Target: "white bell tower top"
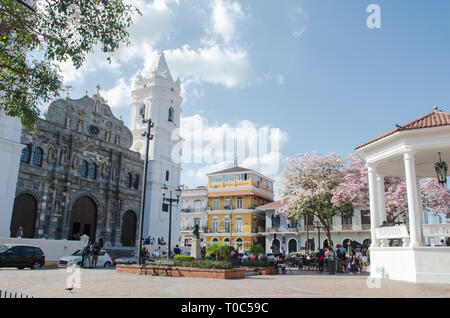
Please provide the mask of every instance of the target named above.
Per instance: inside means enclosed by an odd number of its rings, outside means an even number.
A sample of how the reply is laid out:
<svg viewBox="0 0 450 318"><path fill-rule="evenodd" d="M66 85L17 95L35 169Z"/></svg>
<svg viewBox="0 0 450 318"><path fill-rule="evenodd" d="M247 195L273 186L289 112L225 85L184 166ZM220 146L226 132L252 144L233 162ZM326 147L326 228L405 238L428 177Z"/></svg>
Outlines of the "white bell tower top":
<svg viewBox="0 0 450 318"><path fill-rule="evenodd" d="M179 158L172 158L172 151L181 142L179 134L182 98L180 94L181 90L181 80L174 81L169 69L163 52L159 52L155 61L150 70L150 74L138 75L135 82L135 89L131 92L132 98L130 121L130 129L133 135L133 142L132 149L141 153L144 158L145 154L146 137L141 136L146 130L146 124L141 123L143 118L150 119L155 123L151 132L154 137L150 142L149 153L149 162L147 178L146 204L144 216L144 236L161 237L167 242L168 236L168 207L162 199L161 187L165 184L174 195L176 187L180 185L181 165ZM175 207L172 214L172 248L179 243L179 208Z"/></svg>

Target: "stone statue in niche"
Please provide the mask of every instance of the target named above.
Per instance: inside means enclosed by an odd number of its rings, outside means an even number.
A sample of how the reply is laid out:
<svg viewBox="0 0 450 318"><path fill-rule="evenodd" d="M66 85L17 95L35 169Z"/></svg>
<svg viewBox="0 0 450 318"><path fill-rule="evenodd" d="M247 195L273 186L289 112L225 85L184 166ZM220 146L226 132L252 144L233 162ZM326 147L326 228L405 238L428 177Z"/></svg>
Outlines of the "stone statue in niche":
<svg viewBox="0 0 450 318"><path fill-rule="evenodd" d="M60 161L60 166L63 166L65 162L66 158L65 159L66 155L66 151L63 149L61 150Z"/></svg>
<svg viewBox="0 0 450 318"><path fill-rule="evenodd" d="M117 166L118 165L114 164L113 171L113 178L115 179L117 176Z"/></svg>
<svg viewBox="0 0 450 318"><path fill-rule="evenodd" d="M78 163L78 159L77 155L74 155L72 165L72 170L76 170Z"/></svg>
<svg viewBox="0 0 450 318"><path fill-rule="evenodd" d="M54 215L59 215L60 213L60 205L59 201L56 201L55 204L54 211Z"/></svg>
<svg viewBox="0 0 450 318"><path fill-rule="evenodd" d="M82 131L82 121L79 121L78 123L77 130L80 134Z"/></svg>
<svg viewBox="0 0 450 318"><path fill-rule="evenodd" d="M71 120L69 116L68 118L67 116L65 126L66 129L70 129Z"/></svg>
<svg viewBox="0 0 450 318"><path fill-rule="evenodd" d="M48 158L47 156L48 162L49 163L53 162L54 155L54 151L53 147L50 147L48 153Z"/></svg>
<svg viewBox="0 0 450 318"><path fill-rule="evenodd" d="M102 167L102 177L105 178L107 177L108 169L107 163L104 163Z"/></svg>

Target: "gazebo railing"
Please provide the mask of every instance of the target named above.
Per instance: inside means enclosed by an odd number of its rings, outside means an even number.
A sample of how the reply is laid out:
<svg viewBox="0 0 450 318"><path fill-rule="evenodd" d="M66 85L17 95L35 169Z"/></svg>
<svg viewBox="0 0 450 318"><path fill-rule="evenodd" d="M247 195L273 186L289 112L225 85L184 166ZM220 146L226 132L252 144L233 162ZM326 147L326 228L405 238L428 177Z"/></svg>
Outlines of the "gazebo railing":
<svg viewBox="0 0 450 318"><path fill-rule="evenodd" d="M450 223L446 223L448 224L424 224L423 227L423 236L426 237L450 237Z"/></svg>
<svg viewBox="0 0 450 318"><path fill-rule="evenodd" d="M381 242L381 246L384 247L388 247L389 245L388 239L402 239L403 243L404 248L405 247L409 245L410 239L408 230L407 226L403 224L403 225L394 226L380 227L375 229L376 240L378 238Z"/></svg>

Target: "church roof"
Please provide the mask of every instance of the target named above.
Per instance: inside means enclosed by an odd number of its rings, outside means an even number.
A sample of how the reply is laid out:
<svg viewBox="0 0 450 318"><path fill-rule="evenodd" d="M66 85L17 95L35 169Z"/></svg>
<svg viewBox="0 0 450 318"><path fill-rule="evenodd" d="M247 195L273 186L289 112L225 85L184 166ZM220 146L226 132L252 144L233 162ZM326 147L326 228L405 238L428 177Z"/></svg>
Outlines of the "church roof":
<svg viewBox="0 0 450 318"><path fill-rule="evenodd" d="M238 166L237 166L224 170L208 174L209 175L222 174L226 173L241 172L252 172L253 170L245 168Z"/></svg>
<svg viewBox="0 0 450 318"><path fill-rule="evenodd" d="M394 129L379 136L371 140L356 147L355 150L359 149L396 133L396 132L408 130L414 130L426 128L430 128L450 125L450 112L446 112L442 111L435 107L433 112L412 121L404 125L403 126L399 125Z"/></svg>
<svg viewBox="0 0 450 318"><path fill-rule="evenodd" d="M162 52L158 52L158 55L156 60L152 66L151 69L152 75L156 75L157 77L161 77L172 82L173 82L173 80L165 58L164 52L160 51Z"/></svg>

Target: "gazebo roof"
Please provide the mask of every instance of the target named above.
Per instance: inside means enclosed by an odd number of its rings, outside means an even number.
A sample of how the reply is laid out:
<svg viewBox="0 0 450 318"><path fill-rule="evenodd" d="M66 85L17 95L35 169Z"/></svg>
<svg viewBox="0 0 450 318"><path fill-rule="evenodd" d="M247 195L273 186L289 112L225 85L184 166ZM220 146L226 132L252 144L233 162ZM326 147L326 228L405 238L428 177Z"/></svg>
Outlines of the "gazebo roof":
<svg viewBox="0 0 450 318"><path fill-rule="evenodd" d="M402 126L398 124L396 128L377 137L356 147L355 150L357 150L391 135L392 135L400 131L421 129L426 128L430 128L450 125L450 112L446 112L439 110L435 105L433 112L412 121Z"/></svg>

